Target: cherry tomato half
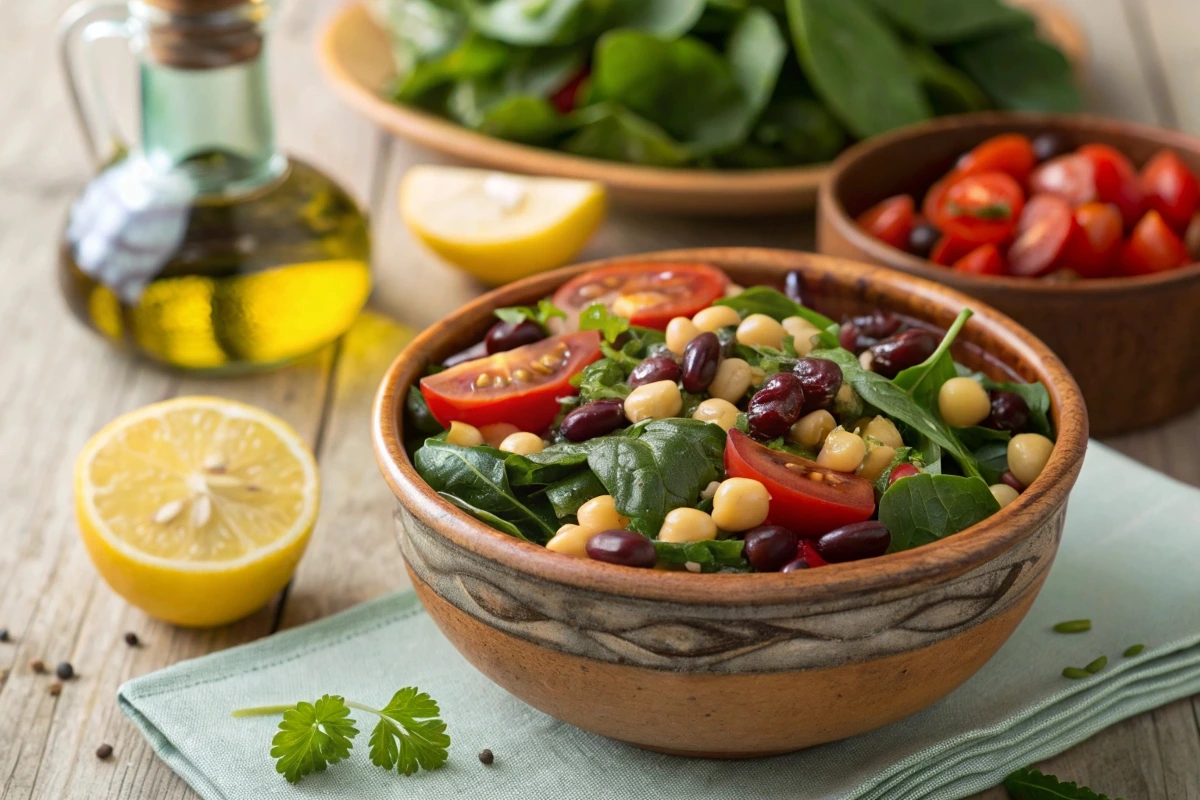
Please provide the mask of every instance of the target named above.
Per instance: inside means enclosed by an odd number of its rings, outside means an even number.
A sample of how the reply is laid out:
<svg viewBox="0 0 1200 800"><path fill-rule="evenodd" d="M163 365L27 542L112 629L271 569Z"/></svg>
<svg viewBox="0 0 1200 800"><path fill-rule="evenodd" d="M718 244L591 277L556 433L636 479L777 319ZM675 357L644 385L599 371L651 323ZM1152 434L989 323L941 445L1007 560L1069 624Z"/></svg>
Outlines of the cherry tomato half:
<svg viewBox="0 0 1200 800"><path fill-rule="evenodd" d="M1073 237L1081 235L1072 210L1064 198L1051 194L1033 195L1026 205L1017 226L1015 238L1007 253L1010 272L1016 275L1030 277L1043 275L1057 265L1072 242Z"/></svg>
<svg viewBox="0 0 1200 800"><path fill-rule="evenodd" d="M1011 234L1024 206L1024 190L1012 177L1002 172L984 172L955 180L946 188L933 212L931 219L945 234L977 244L1002 242Z"/></svg>
<svg viewBox="0 0 1200 800"><path fill-rule="evenodd" d="M996 136L984 141L960 158L952 174L961 177L988 172L999 171L1009 175L1022 185L1026 184L1037 161L1031 141L1026 135L1010 133Z"/></svg>
<svg viewBox="0 0 1200 800"><path fill-rule="evenodd" d="M1138 180L1137 173L1128 158L1114 147L1101 144L1086 144L1077 149L1077 153L1089 159L1093 163L1096 200L1116 205L1120 211L1126 228L1132 228L1140 219L1145 206L1145 197Z"/></svg>
<svg viewBox="0 0 1200 800"><path fill-rule="evenodd" d="M1071 153L1050 159L1033 171L1030 180L1030 194L1049 194L1061 197L1072 207L1095 201L1097 197L1095 173L1095 168L1092 160L1077 153Z"/></svg>
<svg viewBox="0 0 1200 800"><path fill-rule="evenodd" d="M1187 263L1189 259L1188 253L1181 239L1166 223L1162 216L1156 210L1149 210L1138 223L1124 246L1121 255L1121 268L1126 275L1148 275L1173 269Z"/></svg>
<svg viewBox="0 0 1200 800"><path fill-rule="evenodd" d="M952 236L946 235L941 237L935 245L929 257L932 262L947 267L951 266L977 247L974 243L962 240Z"/></svg>
<svg viewBox="0 0 1200 800"><path fill-rule="evenodd" d="M1003 275L1005 270L1003 257L995 244L989 243L976 248L953 264L953 270L964 273L978 275Z"/></svg>
<svg viewBox="0 0 1200 800"><path fill-rule="evenodd" d="M1177 154L1170 150L1165 149L1158 152L1143 168L1139 179L1149 207L1157 211L1170 226L1178 232L1184 232L1190 223L1200 201L1200 188L1195 177Z"/></svg>
<svg viewBox="0 0 1200 800"><path fill-rule="evenodd" d="M857 475L833 471L816 463L785 452L772 450L754 441L736 429L730 429L723 459L728 477L744 477L761 481L770 495L768 522L786 527L802 537L816 537L841 526L868 519L874 511L874 494L871 484Z"/></svg>
<svg viewBox="0 0 1200 800"><path fill-rule="evenodd" d="M560 114L568 114L576 108L578 96L590 74L589 69L583 69L574 75L564 84L551 95L550 102Z"/></svg>
<svg viewBox="0 0 1200 800"><path fill-rule="evenodd" d="M503 422L512 424L525 431L540 432L549 426L559 411L558 398L574 394L577 390L570 386L569 379L601 356L599 331L589 330L551 338L479 359L468 361L422 379L420 388L432 415L446 428L454 420L477 426Z"/></svg>
<svg viewBox="0 0 1200 800"><path fill-rule="evenodd" d="M882 201L869 209L858 217L857 224L873 237L899 249L906 249L914 223L914 201L910 195L896 195Z"/></svg>
<svg viewBox="0 0 1200 800"><path fill-rule="evenodd" d="M1123 220L1118 209L1112 204L1094 202L1083 205L1074 210L1074 217L1083 235L1074 236L1063 258L1064 264L1086 278L1096 278L1111 275L1117 264L1123 241Z"/></svg>
<svg viewBox="0 0 1200 800"><path fill-rule="evenodd" d="M602 303L635 325L663 330L672 318L679 316L690 317L723 296L729 282L724 273L715 267L698 263L649 263L602 267L585 273L562 285L553 296L553 303L574 319L586 307L595 303Z"/></svg>

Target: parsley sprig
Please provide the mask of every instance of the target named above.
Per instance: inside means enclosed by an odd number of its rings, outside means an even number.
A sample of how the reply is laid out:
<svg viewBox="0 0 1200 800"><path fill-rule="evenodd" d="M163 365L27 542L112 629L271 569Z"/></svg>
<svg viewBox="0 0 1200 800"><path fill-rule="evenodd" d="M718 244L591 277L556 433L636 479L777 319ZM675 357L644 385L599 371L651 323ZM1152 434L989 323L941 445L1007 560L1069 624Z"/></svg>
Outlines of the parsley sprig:
<svg viewBox="0 0 1200 800"><path fill-rule="evenodd" d="M1025 768L1012 773L1005 779L1004 786L1011 800L1120 800L1120 798L1112 798L1071 782L1061 782L1054 776L1044 774L1035 769Z"/></svg>
<svg viewBox="0 0 1200 800"><path fill-rule="evenodd" d="M432 770L441 767L447 760L450 740L437 703L427 694L414 687L405 687L396 692L387 705L381 709L347 700L337 695L324 695L314 703L301 702L294 705L278 705L241 709L233 712L234 717L284 714L272 742L271 756L276 759L276 770L292 783L297 783L306 775L324 771L326 767L349 757L353 739L359 732L350 716L351 709L367 712L380 718L369 737L371 763L389 771L395 769L405 775L412 775L420 769Z"/></svg>

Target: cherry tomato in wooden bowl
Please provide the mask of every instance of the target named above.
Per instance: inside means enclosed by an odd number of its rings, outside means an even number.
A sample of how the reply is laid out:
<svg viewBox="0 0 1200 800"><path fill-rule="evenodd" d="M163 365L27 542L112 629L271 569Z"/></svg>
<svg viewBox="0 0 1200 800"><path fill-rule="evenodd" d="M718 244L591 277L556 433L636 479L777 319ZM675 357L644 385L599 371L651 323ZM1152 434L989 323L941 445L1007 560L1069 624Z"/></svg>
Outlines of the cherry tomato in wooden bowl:
<svg viewBox="0 0 1200 800"><path fill-rule="evenodd" d="M962 156L956 165L953 174L959 177L994 171L1004 172L1023 185L1027 183L1031 173L1037 162L1032 143L1029 137L1018 133L997 135L983 142Z"/></svg>
<svg viewBox="0 0 1200 800"><path fill-rule="evenodd" d="M464 422L477 427L497 423L509 423L524 431L539 432L548 427L559 411L558 398L576 393L569 383L571 377L600 357L600 333L593 330L554 337L479 359L468 361L421 379L420 386L430 412L444 428L454 421Z"/></svg>
<svg viewBox="0 0 1200 800"><path fill-rule="evenodd" d="M1141 171L1139 180L1149 207L1158 212L1169 225L1178 232L1186 232L1200 203L1200 189L1196 178L1176 153L1168 149L1163 149L1147 162Z"/></svg>
<svg viewBox="0 0 1200 800"><path fill-rule="evenodd" d="M1097 200L1094 162L1079 153L1069 153L1049 159L1032 173L1030 181L1030 192L1036 194L1052 194L1060 197L1073 207Z"/></svg>
<svg viewBox="0 0 1200 800"><path fill-rule="evenodd" d="M953 180L940 194L929 213L932 221L944 233L962 240L978 244L1002 242L1011 235L1024 206L1024 192L1020 184L1008 174L994 171L975 174Z"/></svg>
<svg viewBox="0 0 1200 800"><path fill-rule="evenodd" d="M554 304L573 318L589 305L600 302L635 325L663 330L672 318L680 316L690 317L723 296L728 285L728 278L720 271L706 264L674 263L655 264L653 269L647 269L648 264L634 264L596 269L581 275L560 287L553 296Z"/></svg>
<svg viewBox="0 0 1200 800"><path fill-rule="evenodd" d="M1012 274L1026 277L1039 276L1048 273L1058 264L1076 236L1081 235L1071 207L1066 201L1057 195L1043 194L1033 196L1027 204L1017 225L1015 238L1008 250L1009 267Z"/></svg>
<svg viewBox="0 0 1200 800"><path fill-rule="evenodd" d="M1119 210L1113 204L1094 202L1077 207L1074 212L1075 220L1084 235L1074 235L1062 258L1064 265L1076 271L1084 278L1096 278L1110 276L1116 267L1123 244L1123 220Z"/></svg>
<svg viewBox="0 0 1200 800"><path fill-rule="evenodd" d="M1121 253L1121 268L1125 275L1149 275L1174 269L1188 260L1188 253L1182 241L1157 211L1151 210L1138 222Z"/></svg>
<svg viewBox="0 0 1200 800"><path fill-rule="evenodd" d="M864 212L858 219L858 224L875 237L895 247L903 249L908 245L910 235L913 229L915 213L914 202L910 195L897 195L886 199Z"/></svg>
<svg viewBox="0 0 1200 800"><path fill-rule="evenodd" d="M1132 163L1123 153L1109 145L1091 143L1079 147L1077 153L1089 159L1093 163L1096 199L1101 202L1112 203L1120 210L1126 228L1130 229L1139 221L1145 206L1145 198Z"/></svg>
<svg viewBox="0 0 1200 800"><path fill-rule="evenodd" d="M955 271L978 275L1001 275L1005 273L1004 258L995 244L987 243L976 248L955 262L952 267Z"/></svg>

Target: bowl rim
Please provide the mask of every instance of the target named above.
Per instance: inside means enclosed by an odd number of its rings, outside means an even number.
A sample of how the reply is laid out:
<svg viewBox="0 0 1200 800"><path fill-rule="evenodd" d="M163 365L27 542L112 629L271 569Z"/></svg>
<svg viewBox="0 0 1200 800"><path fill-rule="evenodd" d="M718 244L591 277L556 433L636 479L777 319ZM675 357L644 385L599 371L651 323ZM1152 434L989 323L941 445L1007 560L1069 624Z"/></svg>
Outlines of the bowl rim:
<svg viewBox="0 0 1200 800"><path fill-rule="evenodd" d="M1087 444L1087 413L1080 390L1066 369L1049 348L1010 319L985 304L939 284L884 268L808 253L760 248L704 248L663 251L597 260L536 275L482 295L416 336L391 364L381 382L372 407L372 440L379 468L399 502L417 519L455 544L511 570L545 580L603 593L688 604L756 605L850 597L922 586L962 574L1025 540L1062 507L1077 476ZM734 261L778 271L780 278L791 268L835 277L835 281L885 287L896 298L919 297L954 312L969 304L976 313L967 324L1001 339L1014 356L1013 362L1029 366L1048 387L1057 434L1056 446L1042 474L1018 499L967 531L919 548L875 558L786 574L699 574L643 570L562 555L495 530L448 503L420 478L404 452L400 430L405 392L418 379L427 357L465 316L482 320L493 309L544 296L571 277L601 266L646 261L701 261L723 268Z"/></svg>
<svg viewBox="0 0 1200 800"><path fill-rule="evenodd" d="M888 150L900 150L914 139L937 135L947 131L1012 122L1043 125L1048 128L1070 128L1132 135L1165 148L1188 151L1200 159L1200 138L1180 131L1129 121L1094 115L1004 111L984 111L943 117L907 126L857 143L837 156L819 190L818 215L828 220L852 245L877 262L941 283L951 276L955 285L968 293L987 288L1017 290L1045 296L1110 295L1136 290L1161 290L1177 283L1200 278L1200 262L1153 275L1088 278L1059 282L1009 276L984 276L956 272L881 242L860 229L843 204L841 197L842 182L847 171L863 157Z"/></svg>

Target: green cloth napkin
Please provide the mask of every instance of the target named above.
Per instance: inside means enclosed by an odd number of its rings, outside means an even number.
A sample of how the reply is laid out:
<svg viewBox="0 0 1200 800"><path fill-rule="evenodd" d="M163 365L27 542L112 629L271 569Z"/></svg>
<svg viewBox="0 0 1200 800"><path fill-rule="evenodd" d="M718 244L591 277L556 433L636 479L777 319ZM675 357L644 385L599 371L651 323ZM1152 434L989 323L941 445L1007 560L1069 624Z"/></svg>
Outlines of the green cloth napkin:
<svg viewBox="0 0 1200 800"><path fill-rule="evenodd" d="M160 756L207 800L268 797L545 799L586 798L681 800L736 797L916 800L920 798L960 798L998 783L1012 770L1057 753L1117 721L1200 690L1200 492L1152 471L1094 442L1071 500L1062 547L1040 597L1013 637L978 674L939 704L885 729L782 757L734 762L678 758L651 753L571 727L526 706L476 672L440 634L410 592L386 597L322 621L130 681L119 689L120 707L139 726ZM276 774L268 753L278 717L232 719L229 712L240 707L315 699L327 691L371 704L385 704L396 688L416 684L439 701L453 741L449 763L438 771L405 777L373 767L366 756L369 718L349 759L292 787ZM1084 666L1103 653L1109 658L1107 668L1085 680L1064 679L1063 666ZM1090 617L1092 632L1067 636L1050 631L1055 622ZM475 756L484 747L495 751L495 765L484 767ZM1122 652L1137 642L1147 645L1142 655L1123 659Z"/></svg>

